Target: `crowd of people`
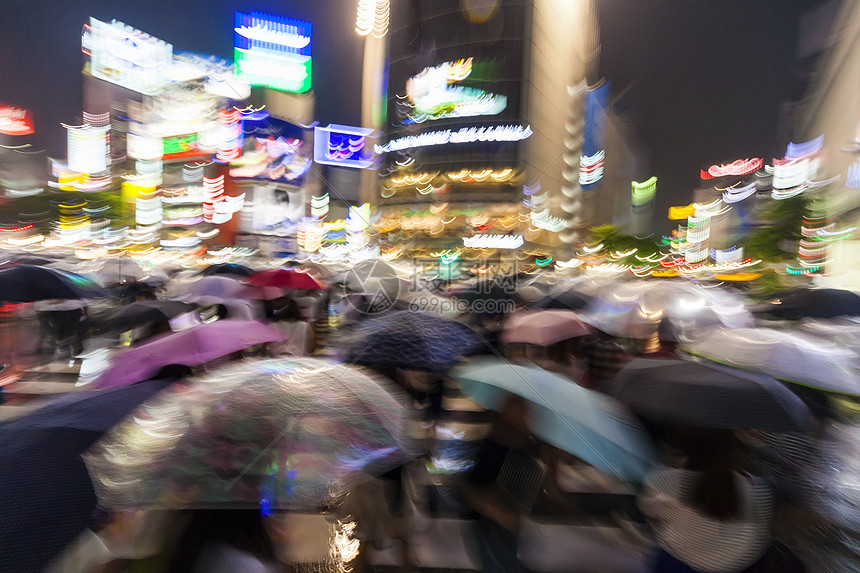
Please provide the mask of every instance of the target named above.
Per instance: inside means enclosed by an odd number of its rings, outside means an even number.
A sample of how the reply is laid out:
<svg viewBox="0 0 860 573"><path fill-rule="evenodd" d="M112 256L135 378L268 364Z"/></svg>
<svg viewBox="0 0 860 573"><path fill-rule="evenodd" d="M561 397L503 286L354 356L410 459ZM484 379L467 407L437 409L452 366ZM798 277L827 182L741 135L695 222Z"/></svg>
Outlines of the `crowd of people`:
<svg viewBox="0 0 860 573"><path fill-rule="evenodd" d="M658 451L656 463L639 485L595 470L566 450L548 444L532 431L533 403L512 394L494 411L481 414L490 427L462 471L449 471L445 481L463 515L480 522L477 544L484 571L529 571L518 555L525 518L538 510L561 522L585 518L610 518L624 535L623 551L636 555L637 571L720 573L860 570L860 556L844 552L846 547L858 547L856 533L823 517L813 498L819 494L812 469L826 460L825 450L835 428L853 424L824 392L809 388L792 388L815 415L815 427L803 433L699 428L665 423L638 416ZM296 533L284 525L285 514L262 515L259 509L231 509L105 514L55 561L51 571L120 570L205 571L282 571L283 549ZM590 326L587 333L544 345L506 341L502 331L513 318L532 311L532 296L520 296L515 313L465 313L452 319L469 328L485 342L480 349L464 353L463 363L483 354L544 369L590 391L612 396L615 377L631 360L680 360L679 336L670 320L658 321L645 336L620 337ZM252 320L266 323L281 333L281 340L231 354L225 360L262 356L336 356L353 329L367 318L356 305L350 319L330 329L331 289L283 291L281 296L240 304L205 301L181 320L167 319L134 328L111 342L141 346L179 329L215 321ZM356 567L366 566L367 550L393 538L405 544L409 528L405 465L357 488L347 504L325 510L357 519L354 535L361 544ZM425 450L419 458L436 474L447 473L434 465L428 439L442 422L455 416L443 406L457 385L446 372L369 364L370 368L398 384L412 399ZM99 336L97 317L83 300L46 300L35 304L39 325L38 351L74 360ZM571 471L580 478L601 484L603 496L581 496L564 481ZM126 290L119 304L160 300L165 294L151 287ZM156 377L187 374L190 370L172 371L162 368ZM143 542L156 531L158 540Z"/></svg>

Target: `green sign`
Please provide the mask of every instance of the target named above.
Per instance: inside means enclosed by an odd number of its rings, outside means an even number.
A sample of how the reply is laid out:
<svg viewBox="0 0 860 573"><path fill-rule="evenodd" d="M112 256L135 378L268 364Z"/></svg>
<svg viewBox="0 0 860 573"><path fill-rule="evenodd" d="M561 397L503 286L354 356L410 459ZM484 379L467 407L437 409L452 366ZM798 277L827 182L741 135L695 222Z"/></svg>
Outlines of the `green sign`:
<svg viewBox="0 0 860 573"><path fill-rule="evenodd" d="M198 153L197 146L197 134L192 134L183 136L163 138L163 156L189 155Z"/></svg>

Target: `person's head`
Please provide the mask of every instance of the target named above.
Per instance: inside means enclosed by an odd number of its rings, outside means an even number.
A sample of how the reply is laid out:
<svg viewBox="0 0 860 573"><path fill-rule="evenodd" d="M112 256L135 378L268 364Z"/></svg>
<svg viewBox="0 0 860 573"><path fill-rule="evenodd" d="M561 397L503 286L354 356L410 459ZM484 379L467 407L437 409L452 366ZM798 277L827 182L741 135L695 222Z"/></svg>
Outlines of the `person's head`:
<svg viewBox="0 0 860 573"><path fill-rule="evenodd" d="M284 321L296 321L300 319L300 313L298 305L294 299L286 298L279 300L280 304L275 306L274 313L275 320Z"/></svg>
<svg viewBox="0 0 860 573"><path fill-rule="evenodd" d="M689 499L690 505L706 515L721 520L729 519L737 515L740 508L740 500L734 476L736 447L737 443L734 434L729 430L710 430L686 428L674 432L677 443L686 455L685 468L699 473L697 481L693 484Z"/></svg>
<svg viewBox="0 0 860 573"><path fill-rule="evenodd" d="M153 377L155 379L181 379L192 375L192 369L188 366L180 364L170 364L162 367Z"/></svg>
<svg viewBox="0 0 860 573"><path fill-rule="evenodd" d="M136 293L135 297L135 301L137 302L152 301L156 300L155 293L151 290L145 289L147 290L141 290Z"/></svg>

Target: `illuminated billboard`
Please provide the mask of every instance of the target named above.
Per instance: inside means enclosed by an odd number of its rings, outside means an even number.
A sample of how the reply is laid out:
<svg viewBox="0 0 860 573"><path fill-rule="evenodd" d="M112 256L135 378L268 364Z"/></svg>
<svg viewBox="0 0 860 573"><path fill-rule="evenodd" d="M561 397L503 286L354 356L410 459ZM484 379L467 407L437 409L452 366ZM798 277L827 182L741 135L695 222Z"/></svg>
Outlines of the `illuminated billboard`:
<svg viewBox="0 0 860 573"><path fill-rule="evenodd" d="M116 20L107 23L91 18L89 25L85 25L82 35L82 51L90 57L90 72L92 76L108 81L146 95L153 95L159 92L168 82L167 74L172 64L173 56L172 45Z"/></svg>
<svg viewBox="0 0 860 573"><path fill-rule="evenodd" d="M302 128L282 120L267 116L256 119L249 117L244 120L246 136L241 158L230 162L230 176L235 179L249 179L282 182L300 186L304 176L312 167L312 151L304 144Z"/></svg>
<svg viewBox="0 0 860 573"><path fill-rule="evenodd" d="M109 149L108 140L108 133L109 127L98 127L87 125L81 126L66 126L68 134L67 144L68 168L75 173L95 174L105 172L108 168Z"/></svg>
<svg viewBox="0 0 860 573"><path fill-rule="evenodd" d="M33 119L30 111L27 109L0 102L0 133L8 135L28 135L34 133Z"/></svg>
<svg viewBox="0 0 860 573"><path fill-rule="evenodd" d="M447 118L489 115L497 115L507 107L507 97L462 84L470 79L476 82L486 82L490 77L497 76L498 72L492 71L496 67L491 62L476 63L472 57L443 63L434 67L428 67L406 81L406 99L398 103L406 108L403 123L421 123L428 120L435 120Z"/></svg>
<svg viewBox="0 0 860 573"><path fill-rule="evenodd" d="M313 25L309 22L256 12L247 13L235 12L234 57L237 75L251 85L264 86L279 90L300 93L308 91L311 86L311 30Z"/></svg>
<svg viewBox="0 0 860 573"><path fill-rule="evenodd" d="M369 168L373 162L373 153L371 148L367 143L367 137L372 133L372 129L331 124L326 127L317 126L314 130L314 162L321 164L358 168Z"/></svg>

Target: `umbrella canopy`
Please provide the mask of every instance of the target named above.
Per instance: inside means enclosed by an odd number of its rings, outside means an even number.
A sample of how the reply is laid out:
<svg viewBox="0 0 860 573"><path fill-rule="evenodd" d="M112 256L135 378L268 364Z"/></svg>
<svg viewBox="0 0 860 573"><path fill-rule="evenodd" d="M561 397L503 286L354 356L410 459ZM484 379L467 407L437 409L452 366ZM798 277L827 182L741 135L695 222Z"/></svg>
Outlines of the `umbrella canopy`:
<svg viewBox="0 0 860 573"><path fill-rule="evenodd" d="M89 324L90 328L97 332L121 332L149 324L168 321L173 318L182 314L193 311L196 307L192 304L176 301L145 301L132 303L107 312L93 318Z"/></svg>
<svg viewBox="0 0 860 573"><path fill-rule="evenodd" d="M21 264L0 271L0 301L13 302L30 302L49 299L70 299L89 298L105 296L104 291L92 281L82 276L53 269L49 269L37 266Z"/></svg>
<svg viewBox="0 0 860 573"><path fill-rule="evenodd" d="M567 339L579 337L594 333L594 328L582 321L574 312L567 310L546 310L533 312L519 312L512 315L505 324L501 340L506 343L524 343L542 346L548 346Z"/></svg>
<svg viewBox="0 0 860 573"><path fill-rule="evenodd" d="M811 414L805 403L780 382L768 376L716 364L677 360L639 358L628 363L610 384L610 393L642 415L655 421L676 425L716 429L751 429L781 432L806 430L811 422Z"/></svg>
<svg viewBox="0 0 860 573"><path fill-rule="evenodd" d="M623 283L612 289L605 289L581 314L585 320L599 329L612 335L639 338L649 338L655 334L660 323L664 321L680 340L696 338L716 327L722 325L732 328L752 327L754 321L752 315L746 310L744 298L725 289L707 288L683 281L641 281Z"/></svg>
<svg viewBox="0 0 860 573"><path fill-rule="evenodd" d="M528 307L532 309L561 309L576 310L581 309L589 305L594 300L590 296L571 290L548 295Z"/></svg>
<svg viewBox="0 0 860 573"><path fill-rule="evenodd" d="M20 254L7 257L3 257L3 259L0 263L0 267L3 267L23 264L28 265L33 265L38 266L50 264L56 262L54 258L49 258L36 255L24 254Z"/></svg>
<svg viewBox="0 0 860 573"><path fill-rule="evenodd" d="M101 504L107 508L168 507L259 506L264 513L275 508L314 509L362 477L362 471L377 475L400 465L414 454L406 436L409 411L402 396L382 381L359 370L317 359L299 358L240 363L223 368L176 391L167 391L145 404L112 432L85 459Z"/></svg>
<svg viewBox="0 0 860 573"><path fill-rule="evenodd" d="M3 485L0 489L0 547L3 557L3 571L39 572L86 528L92 524L97 501L89 475L80 456L87 449L104 433L121 421L138 405L169 385L170 381L152 380L132 387L102 391L83 391L65 395L32 413L0 427L0 479Z"/></svg>
<svg viewBox="0 0 860 573"><path fill-rule="evenodd" d="M347 360L360 364L420 370L441 371L446 370L460 357L484 347L485 343L478 334L465 325L427 313L407 311L398 311L370 319L358 325L346 346Z"/></svg>
<svg viewBox="0 0 860 573"><path fill-rule="evenodd" d="M860 360L854 351L823 339L809 335L766 328L749 328L745 329L720 329L703 338L681 345L684 351L722 363L767 374L776 378L826 391L856 396L860 394Z"/></svg>
<svg viewBox="0 0 860 573"><path fill-rule="evenodd" d="M455 293L456 297L466 303L466 312L477 315L498 315L509 314L515 305L516 295L515 280L512 276L507 279L487 279L479 282Z"/></svg>
<svg viewBox="0 0 860 573"><path fill-rule="evenodd" d="M860 295L846 290L826 288L810 288L792 291L782 294L769 301L754 308L756 314L783 319L816 318L830 318L840 316L860 316Z"/></svg>
<svg viewBox="0 0 860 573"><path fill-rule="evenodd" d="M117 354L112 360L112 364L92 383L96 388L126 386L153 377L162 367L173 364L196 366L262 343L281 341L284 336L274 328L255 321L235 320L220 320L215 322L201 324L159 337L152 341Z"/></svg>
<svg viewBox="0 0 860 573"><path fill-rule="evenodd" d="M297 269L274 268L261 271L255 274L248 279L249 284L260 287L273 287L291 290L321 290L326 288L325 282L311 275L310 272Z"/></svg>
<svg viewBox="0 0 860 573"><path fill-rule="evenodd" d="M115 284L122 284L128 282L133 282L143 278L146 274L137 262L127 257L107 258L100 265L98 269L95 273L104 286Z"/></svg>
<svg viewBox="0 0 860 573"><path fill-rule="evenodd" d="M248 267L234 263L220 263L211 265L201 272L202 276L220 275L224 275L242 277L247 277L253 275L254 271Z"/></svg>
<svg viewBox="0 0 860 573"><path fill-rule="evenodd" d="M566 378L532 365L514 365L499 359L489 358L474 361L455 367L449 375L459 382L463 393L482 406L497 410L503 406L507 393L523 397L535 406L530 412L529 423L533 432L544 441L584 460L595 467L618 476L627 481L640 482L648 469L655 461L655 450L647 433L631 414L617 401L607 396L581 387Z"/></svg>
<svg viewBox="0 0 860 573"><path fill-rule="evenodd" d="M283 294L280 289L268 287L257 287L245 284L236 278L224 276L213 275L191 280L172 281L168 289L169 298L192 302L201 297L215 297L223 300L236 299L258 299L277 298Z"/></svg>

